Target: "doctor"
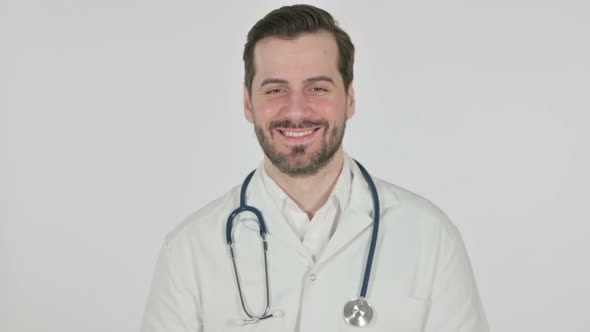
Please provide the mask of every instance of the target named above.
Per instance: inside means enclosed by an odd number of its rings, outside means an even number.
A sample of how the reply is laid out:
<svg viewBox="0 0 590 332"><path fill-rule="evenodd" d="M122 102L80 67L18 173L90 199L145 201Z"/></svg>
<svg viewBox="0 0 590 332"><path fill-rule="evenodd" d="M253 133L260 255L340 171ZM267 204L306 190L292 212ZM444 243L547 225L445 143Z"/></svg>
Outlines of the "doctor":
<svg viewBox="0 0 590 332"><path fill-rule="evenodd" d="M266 157L249 180L193 214L167 236L157 266L142 325L142 332L219 331L372 331L485 332L488 328L466 251L458 231L441 210L425 199L401 188L363 173L363 167L343 152L342 144L346 123L355 113L355 96L352 83L354 48L349 36L339 28L329 13L313 6L297 5L280 8L269 13L250 30L244 52L245 72L244 103L245 117L253 126ZM246 210L229 219L233 210L244 205L255 207L260 214Z"/></svg>

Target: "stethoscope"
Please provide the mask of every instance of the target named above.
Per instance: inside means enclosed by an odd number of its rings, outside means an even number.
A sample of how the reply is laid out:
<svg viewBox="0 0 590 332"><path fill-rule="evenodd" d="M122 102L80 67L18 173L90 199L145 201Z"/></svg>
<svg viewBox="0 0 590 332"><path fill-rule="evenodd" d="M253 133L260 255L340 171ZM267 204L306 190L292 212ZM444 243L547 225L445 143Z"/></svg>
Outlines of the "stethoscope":
<svg viewBox="0 0 590 332"><path fill-rule="evenodd" d="M229 215L226 226L226 241L229 247L240 300L242 308L248 319L241 320L243 324L255 323L271 317L278 316L276 312L270 313L270 304L268 271L267 256L268 246L266 240L267 229L261 212L256 208L246 204L246 191L250 181L256 171L252 171L245 179L241 187L240 198L240 206ZM265 309L263 315L254 315L248 311L242 291L235 258L232 233L233 227L233 222L237 215L246 211L252 212L256 217L258 223L260 236L262 240L262 245L264 257L266 300ZM344 320L349 324L353 326L361 327L369 324L372 319L374 314L374 310L370 303L366 300L366 296L377 239L380 213L380 208L377 190L371 177L364 167L357 161L355 160L370 189L373 203L374 217L372 233L369 251L365 268L362 286L359 298L347 302L344 307L343 312Z"/></svg>

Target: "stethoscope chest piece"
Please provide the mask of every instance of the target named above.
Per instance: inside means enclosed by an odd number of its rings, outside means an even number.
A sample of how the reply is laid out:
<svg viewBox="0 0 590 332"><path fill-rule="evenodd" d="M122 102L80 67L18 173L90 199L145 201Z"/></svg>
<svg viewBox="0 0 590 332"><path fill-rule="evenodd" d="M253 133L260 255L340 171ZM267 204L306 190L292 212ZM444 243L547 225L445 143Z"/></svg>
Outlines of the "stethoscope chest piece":
<svg viewBox="0 0 590 332"><path fill-rule="evenodd" d="M358 327L362 327L370 323L373 317L374 312L372 306L363 298L359 298L350 301L345 304L343 312L344 316L344 320L350 325Z"/></svg>

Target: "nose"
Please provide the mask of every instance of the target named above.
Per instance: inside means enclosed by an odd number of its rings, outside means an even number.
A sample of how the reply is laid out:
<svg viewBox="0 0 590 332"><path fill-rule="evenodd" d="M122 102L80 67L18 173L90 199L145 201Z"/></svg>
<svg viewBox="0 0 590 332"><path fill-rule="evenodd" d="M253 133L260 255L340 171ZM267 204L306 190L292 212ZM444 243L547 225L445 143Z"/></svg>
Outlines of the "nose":
<svg viewBox="0 0 590 332"><path fill-rule="evenodd" d="M286 103L283 109L283 115L294 121L302 120L303 119L308 118L312 110L309 102L305 96L302 91L292 91L289 95L287 99Z"/></svg>

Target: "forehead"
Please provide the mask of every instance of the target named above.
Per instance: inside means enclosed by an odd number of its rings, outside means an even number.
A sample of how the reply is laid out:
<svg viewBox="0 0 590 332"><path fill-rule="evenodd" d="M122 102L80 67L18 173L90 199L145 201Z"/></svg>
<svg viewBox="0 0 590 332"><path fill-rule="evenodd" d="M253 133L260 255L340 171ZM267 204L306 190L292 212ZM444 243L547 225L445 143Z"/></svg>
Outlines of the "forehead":
<svg viewBox="0 0 590 332"><path fill-rule="evenodd" d="M333 76L333 80L339 78L337 65L338 59L338 46L334 37L329 32L323 31L315 33L308 33L300 35L293 39L288 39L276 37L266 37L257 42L254 52L254 63L256 71L255 81L271 77L287 79L304 79L311 76L320 75L326 75Z"/></svg>

